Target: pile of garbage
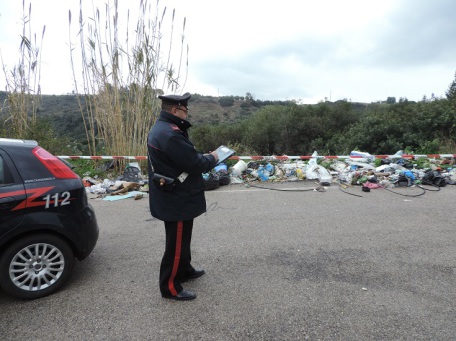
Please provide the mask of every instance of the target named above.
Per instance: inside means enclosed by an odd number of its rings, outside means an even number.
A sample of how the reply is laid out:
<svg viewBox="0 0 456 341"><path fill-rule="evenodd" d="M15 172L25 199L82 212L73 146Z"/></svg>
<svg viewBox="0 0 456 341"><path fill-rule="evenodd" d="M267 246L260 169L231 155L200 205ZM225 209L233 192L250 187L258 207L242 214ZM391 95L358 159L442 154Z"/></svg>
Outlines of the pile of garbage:
<svg viewBox="0 0 456 341"><path fill-rule="evenodd" d="M215 167L211 172L203 174L204 183L204 187L205 191L217 189L221 186L228 185L231 183L231 177L228 171L228 167L225 163L221 163Z"/></svg>
<svg viewBox="0 0 456 341"><path fill-rule="evenodd" d="M399 151L393 156L381 159L364 152L352 151L349 158L343 160L337 159L327 159L318 155L316 150L308 161L300 160L291 160L283 161L269 157L264 160L258 160L247 162L240 160L229 169L231 183L240 183L256 181L264 182L285 181L313 180L324 186L328 186L335 182L348 185L360 185L371 188L398 186L410 186L420 184L442 187L448 184L456 185L456 168L454 158L448 159L431 159L423 158L418 160L402 158L403 152ZM210 174L205 174L205 179L218 174L218 170L213 170Z"/></svg>
<svg viewBox="0 0 456 341"><path fill-rule="evenodd" d="M93 194L98 197L102 197L107 200L113 200L133 197L137 200L142 198L144 194L148 193L148 181L147 176L142 175L139 164L137 163L129 163L122 174L114 180L106 179L101 180L101 179L85 176L82 180L88 194Z"/></svg>
<svg viewBox="0 0 456 341"><path fill-rule="evenodd" d="M206 191L218 189L222 185L256 182L296 181L311 180L317 182L322 186L329 186L333 183L349 185L360 185L369 188L403 187L421 184L440 187L456 184L456 166L454 158L435 159L423 158L415 159L403 158L403 152L399 151L392 156L385 158L379 158L364 152L352 151L349 158L341 159L332 159L321 157L315 151L307 161L301 160L283 160L283 158L268 157L247 162L240 160L229 168L226 163L219 164L210 172L203 174ZM101 180L88 177L83 178L87 193L103 196L131 197L140 198L142 193L148 193L148 175L142 175L139 165L135 163L129 163L121 176L113 180L105 179Z"/></svg>

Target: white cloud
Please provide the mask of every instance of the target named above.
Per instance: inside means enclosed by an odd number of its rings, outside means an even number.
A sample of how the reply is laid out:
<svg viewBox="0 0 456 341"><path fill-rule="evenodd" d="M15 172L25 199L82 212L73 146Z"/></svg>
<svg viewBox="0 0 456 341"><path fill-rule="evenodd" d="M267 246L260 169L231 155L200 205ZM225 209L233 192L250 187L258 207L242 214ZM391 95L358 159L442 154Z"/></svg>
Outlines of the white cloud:
<svg viewBox="0 0 456 341"><path fill-rule="evenodd" d="M244 95L248 91L263 100L298 99L314 103L327 97L336 100L345 98L365 102L384 100L389 96L406 97L412 100L419 100L425 95L443 96L453 78L456 67L456 46L453 42L456 31L456 22L453 17L456 12L456 3L452 0L371 0L319 0L248 1L234 0L226 2L206 0L189 1L181 0L159 1L160 7L167 6L168 17L175 8L174 37L178 37L182 27L183 18L186 17L185 37L189 47L189 69L185 91L207 95ZM36 20L36 28L46 24L46 34L43 47L42 93L64 93L72 90L72 77L69 59L68 8L76 13L80 1L36 0L32 2L32 20ZM19 43L21 2L4 2L0 6L0 29L11 34L0 36L0 46L4 59L6 50L9 59L14 56ZM10 48L13 40L17 47ZM84 5L90 5L91 1L84 1ZM99 5L106 1L96 0ZM121 2L123 6L132 4ZM0 88L4 81L0 78Z"/></svg>

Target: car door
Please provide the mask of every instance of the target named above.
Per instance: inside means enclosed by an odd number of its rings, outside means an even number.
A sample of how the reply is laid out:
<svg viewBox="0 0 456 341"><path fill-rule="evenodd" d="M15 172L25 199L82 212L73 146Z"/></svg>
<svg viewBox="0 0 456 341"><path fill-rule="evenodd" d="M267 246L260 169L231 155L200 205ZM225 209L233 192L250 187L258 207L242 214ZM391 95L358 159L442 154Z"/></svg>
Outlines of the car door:
<svg viewBox="0 0 456 341"><path fill-rule="evenodd" d="M4 150L0 148L0 237L13 229L21 223L24 214L22 209L14 209L27 199L24 185L20 176L17 171L17 170L9 156Z"/></svg>

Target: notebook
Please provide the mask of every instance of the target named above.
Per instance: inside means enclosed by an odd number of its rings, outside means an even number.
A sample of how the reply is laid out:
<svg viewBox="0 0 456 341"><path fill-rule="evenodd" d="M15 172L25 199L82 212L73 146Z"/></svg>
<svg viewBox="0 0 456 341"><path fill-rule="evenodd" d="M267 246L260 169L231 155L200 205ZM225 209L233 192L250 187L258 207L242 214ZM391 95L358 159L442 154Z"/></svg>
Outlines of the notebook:
<svg viewBox="0 0 456 341"><path fill-rule="evenodd" d="M235 151L223 145L220 145L215 151L217 154L218 158L217 165L224 161L235 153Z"/></svg>

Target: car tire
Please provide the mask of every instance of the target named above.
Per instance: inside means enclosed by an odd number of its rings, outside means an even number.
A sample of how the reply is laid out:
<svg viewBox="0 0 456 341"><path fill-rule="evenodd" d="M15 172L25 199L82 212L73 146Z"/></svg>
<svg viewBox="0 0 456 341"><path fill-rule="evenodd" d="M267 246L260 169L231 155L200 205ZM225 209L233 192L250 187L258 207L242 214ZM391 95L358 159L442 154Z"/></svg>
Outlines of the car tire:
<svg viewBox="0 0 456 341"><path fill-rule="evenodd" d="M46 296L53 293L62 287L62 286L70 276L75 262L74 253L69 244L64 240L54 235L46 234L34 234L16 241L8 247L2 253L0 257L0 287L7 293L15 297L22 299L34 299Z"/></svg>

